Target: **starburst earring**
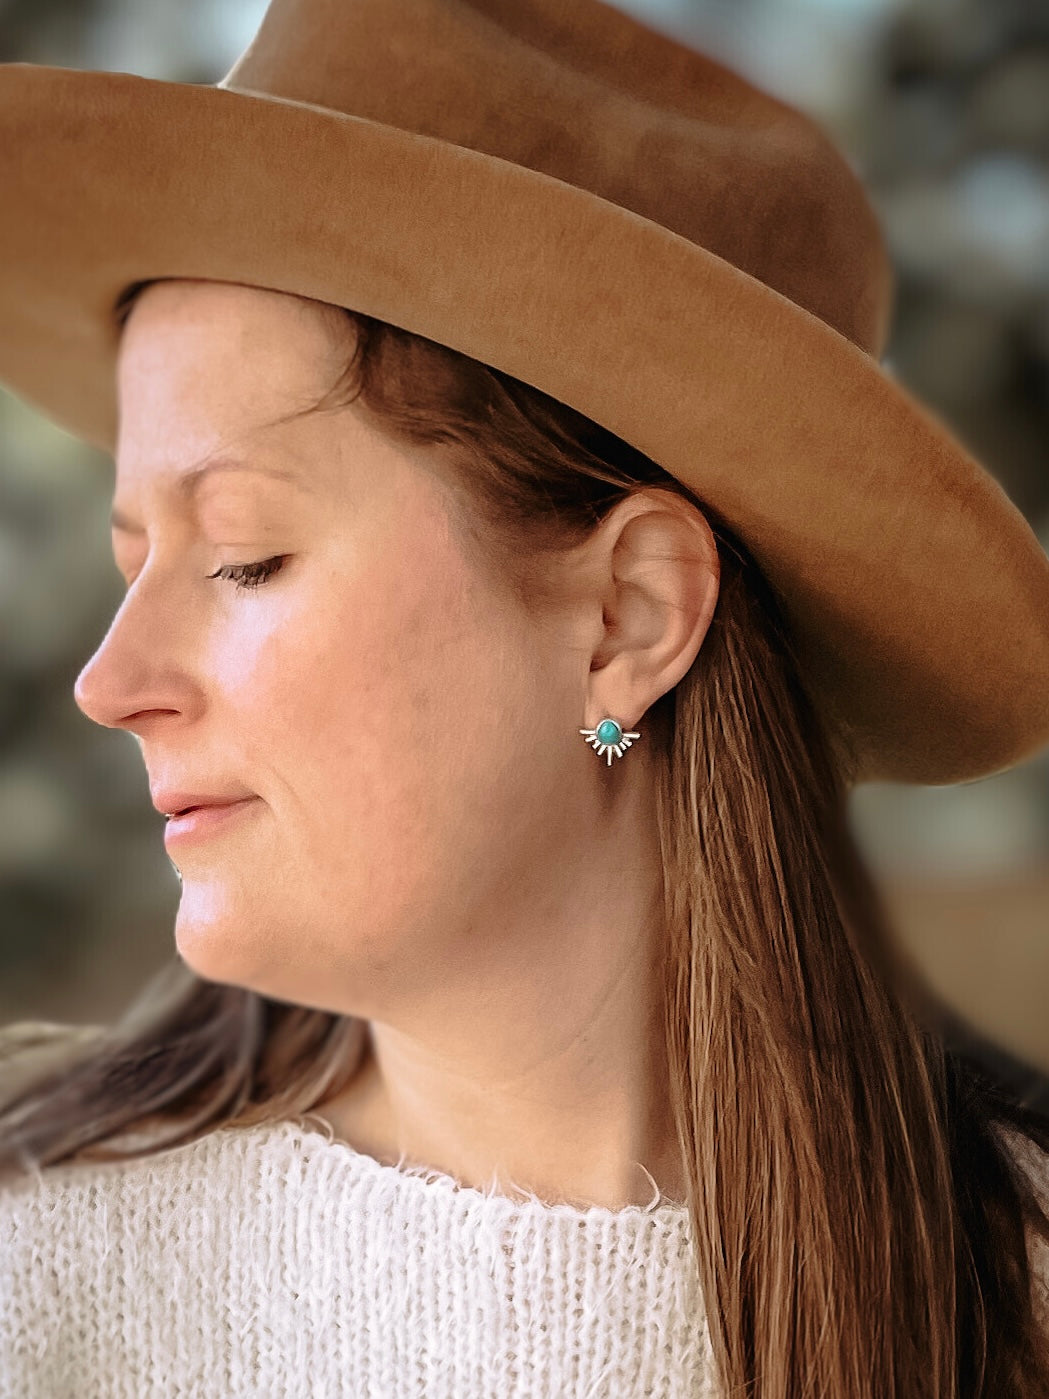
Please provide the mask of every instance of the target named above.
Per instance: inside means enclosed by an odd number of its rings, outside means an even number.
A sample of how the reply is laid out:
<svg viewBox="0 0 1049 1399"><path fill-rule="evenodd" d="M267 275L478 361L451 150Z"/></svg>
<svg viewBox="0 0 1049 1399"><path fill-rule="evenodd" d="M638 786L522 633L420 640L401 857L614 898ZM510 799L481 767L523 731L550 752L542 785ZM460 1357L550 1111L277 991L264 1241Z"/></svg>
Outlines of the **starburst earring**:
<svg viewBox="0 0 1049 1399"><path fill-rule="evenodd" d="M599 755L607 752L607 762L610 767L614 756L621 757L626 748L630 747L633 741L641 736L639 732L625 732L617 721L611 718L605 718L593 729L581 728L578 732L586 737L587 741Z"/></svg>

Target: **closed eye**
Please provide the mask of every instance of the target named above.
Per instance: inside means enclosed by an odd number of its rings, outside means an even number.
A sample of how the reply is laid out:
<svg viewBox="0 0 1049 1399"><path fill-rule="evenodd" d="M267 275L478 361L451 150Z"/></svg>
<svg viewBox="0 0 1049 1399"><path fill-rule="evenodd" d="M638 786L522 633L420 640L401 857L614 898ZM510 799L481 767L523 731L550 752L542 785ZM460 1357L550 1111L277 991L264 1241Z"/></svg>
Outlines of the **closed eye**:
<svg viewBox="0 0 1049 1399"><path fill-rule="evenodd" d="M211 575L207 575L208 579L219 578L235 581L237 588L256 588L280 570L287 556L281 555L256 563L224 565Z"/></svg>

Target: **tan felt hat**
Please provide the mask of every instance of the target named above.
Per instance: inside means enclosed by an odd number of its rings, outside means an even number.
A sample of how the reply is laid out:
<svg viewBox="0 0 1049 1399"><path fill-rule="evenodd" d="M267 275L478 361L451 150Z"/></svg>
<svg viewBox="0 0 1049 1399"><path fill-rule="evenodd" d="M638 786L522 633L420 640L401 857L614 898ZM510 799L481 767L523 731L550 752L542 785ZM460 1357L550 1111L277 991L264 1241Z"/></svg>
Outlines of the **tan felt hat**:
<svg viewBox="0 0 1049 1399"><path fill-rule="evenodd" d="M1001 772L1049 745L1049 557L997 481L879 364L891 316L892 275L878 221L851 166L815 122L707 57L597 0L273 0L253 41L221 83L206 86L24 64L0 65L0 380L65 429L112 453L116 438L117 302L132 283L162 278L219 279L296 293L375 315L510 373L588 415L653 458L723 516L750 548L783 601L815 696L856 756L854 778L945 784Z"/></svg>

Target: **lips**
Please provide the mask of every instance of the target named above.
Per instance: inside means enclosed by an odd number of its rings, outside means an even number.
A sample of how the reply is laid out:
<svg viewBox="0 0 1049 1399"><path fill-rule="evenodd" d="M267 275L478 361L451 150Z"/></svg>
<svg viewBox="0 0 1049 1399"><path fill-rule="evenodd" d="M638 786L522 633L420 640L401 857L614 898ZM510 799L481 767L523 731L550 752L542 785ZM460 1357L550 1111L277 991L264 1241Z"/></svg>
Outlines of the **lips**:
<svg viewBox="0 0 1049 1399"><path fill-rule="evenodd" d="M192 809L169 815L164 832L164 844L169 851L176 846L181 850L184 844L218 837L242 820L251 819L245 814L247 808L255 809L257 800L253 795L235 800L192 805Z"/></svg>
<svg viewBox="0 0 1049 1399"><path fill-rule="evenodd" d="M169 818L185 815L193 811L236 804L248 798L235 798L224 801L214 801L189 805L173 812L169 813L165 813Z"/></svg>
<svg viewBox="0 0 1049 1399"><path fill-rule="evenodd" d="M212 793L158 789L151 793L153 806L164 816L183 815L190 811L205 807L232 805L250 799L255 793L243 791L235 791Z"/></svg>
<svg viewBox="0 0 1049 1399"><path fill-rule="evenodd" d="M241 802L249 802L250 797L238 796L228 802L201 802L195 806L183 806L181 811L165 811L165 816L170 822L177 816L189 816L190 811L204 811L213 810L217 807L228 806L241 806Z"/></svg>

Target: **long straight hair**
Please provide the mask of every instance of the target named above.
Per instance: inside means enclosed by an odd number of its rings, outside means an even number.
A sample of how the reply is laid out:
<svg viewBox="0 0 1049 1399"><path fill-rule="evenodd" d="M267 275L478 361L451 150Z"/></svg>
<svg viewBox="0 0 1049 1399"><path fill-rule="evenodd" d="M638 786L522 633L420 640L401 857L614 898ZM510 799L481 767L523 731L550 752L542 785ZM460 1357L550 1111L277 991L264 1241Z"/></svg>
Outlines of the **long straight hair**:
<svg viewBox="0 0 1049 1399"><path fill-rule="evenodd" d="M658 767L658 821L667 916L665 1024L671 1095L705 1311L722 1393L759 1399L1049 1399L1049 1344L1036 1310L1026 1230L1049 1241L1049 1218L1013 1150L1018 1141L1049 1153L1049 1120L948 1040L946 1014L910 978L847 822L847 797L854 771L847 737L824 720L807 688L781 604L746 547L712 506L620 438L533 387L438 344L359 313L315 303L347 330L348 366L334 387L306 412L354 403L396 441L435 447L452 483L463 540L531 608L557 602L549 559L586 536L613 505L638 488L657 486L688 498L712 525L721 564L720 592L711 625L689 673L646 714ZM363 1057L367 1022L202 980L174 958L111 1026L66 1027L20 1022L1 1035L0 1168L15 1173L65 1162L137 1159L224 1126L247 1127L308 1110L351 1081ZM143 282L118 308L125 319Z"/></svg>

